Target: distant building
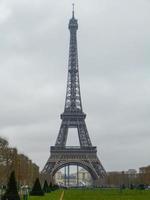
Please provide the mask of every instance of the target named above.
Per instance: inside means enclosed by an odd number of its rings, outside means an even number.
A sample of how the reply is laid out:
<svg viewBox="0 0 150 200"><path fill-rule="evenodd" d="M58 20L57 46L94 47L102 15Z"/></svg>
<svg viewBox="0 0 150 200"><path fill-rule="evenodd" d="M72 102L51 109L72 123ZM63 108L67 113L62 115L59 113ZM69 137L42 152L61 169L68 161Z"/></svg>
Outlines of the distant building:
<svg viewBox="0 0 150 200"><path fill-rule="evenodd" d="M84 169L82 168L79 172L79 181L81 184L90 185L91 185L91 180L92 182L91 175L88 173L90 172L88 172Z"/></svg>
<svg viewBox="0 0 150 200"><path fill-rule="evenodd" d="M68 185L68 177L69 179L69 185L72 186L76 186L77 184L77 180L78 178L78 182L80 186L89 185L91 185L92 182L90 181L92 181L91 176L85 169L82 168L79 170L78 177L77 179L77 173L73 173L69 175L69 178L67 174L66 175L66 185ZM58 171L55 175L55 182L61 184L65 185L65 175L60 171Z"/></svg>
<svg viewBox="0 0 150 200"><path fill-rule="evenodd" d="M130 169L127 171L117 171L107 172L106 184L110 187L120 187L121 185L125 185L126 187L130 187L130 184L135 184L136 182L137 175L137 171L134 169Z"/></svg>
<svg viewBox="0 0 150 200"><path fill-rule="evenodd" d="M138 170L133 169L129 169L129 170L125 172L127 174L130 179L132 179L137 178L137 174L138 176L137 171Z"/></svg>

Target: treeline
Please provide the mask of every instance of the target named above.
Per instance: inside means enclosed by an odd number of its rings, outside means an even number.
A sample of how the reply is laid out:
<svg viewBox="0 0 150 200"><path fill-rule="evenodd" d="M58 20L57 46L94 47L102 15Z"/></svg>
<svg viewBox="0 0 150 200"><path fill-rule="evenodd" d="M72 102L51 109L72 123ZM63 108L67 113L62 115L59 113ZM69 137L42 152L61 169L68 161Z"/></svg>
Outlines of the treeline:
<svg viewBox="0 0 150 200"><path fill-rule="evenodd" d="M142 166L139 170L139 176L140 182L146 185L150 185L150 164L149 166L143 167Z"/></svg>
<svg viewBox="0 0 150 200"><path fill-rule="evenodd" d="M133 187L138 187L139 185L143 185L147 186L150 185L150 169L149 171L147 170L146 172L146 170L143 172L140 171L140 172L136 174L128 174L124 172L111 172L107 173L106 181L106 185L110 187L120 187L121 185L125 185L124 186L129 188L135 186Z"/></svg>
<svg viewBox="0 0 150 200"><path fill-rule="evenodd" d="M16 176L16 179L18 186L25 185L27 185L32 186L35 181L38 176L39 178L39 167L34 163L26 156L23 154L19 154L16 148L14 148L10 147L8 141L5 139L1 137L0 138L0 185L7 185L8 180L10 175L12 171L14 171Z"/></svg>

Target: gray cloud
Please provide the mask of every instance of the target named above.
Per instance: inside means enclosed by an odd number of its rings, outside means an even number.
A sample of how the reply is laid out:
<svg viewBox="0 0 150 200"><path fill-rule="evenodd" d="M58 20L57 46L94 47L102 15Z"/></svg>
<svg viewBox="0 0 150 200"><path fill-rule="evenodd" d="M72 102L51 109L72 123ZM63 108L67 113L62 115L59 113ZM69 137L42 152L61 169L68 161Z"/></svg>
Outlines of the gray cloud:
<svg viewBox="0 0 150 200"><path fill-rule="evenodd" d="M76 0L76 15L79 21L78 39L80 72L82 97L84 110L87 114L87 124L90 136L94 145L98 146L98 152L106 170L124 170L130 168L137 168L143 165L149 165L150 115L150 80L149 76L150 72L150 60L149 56L150 46L150 29L149 25L150 19L150 2L146 0L125 0L127 1L113 0L102 1L94 0L82 1ZM26 0L6 0L0 2L0 38L1 42L0 51L1 58L0 63L0 135L4 136L8 138L12 146L17 146L20 152L25 153L37 163L42 169L49 154L49 146L54 145L59 129L60 123L59 114L63 112L66 86L68 53L69 33L67 29L68 21L71 15L71 1L65 0L59 2L55 1L41 0L32 1Z"/></svg>

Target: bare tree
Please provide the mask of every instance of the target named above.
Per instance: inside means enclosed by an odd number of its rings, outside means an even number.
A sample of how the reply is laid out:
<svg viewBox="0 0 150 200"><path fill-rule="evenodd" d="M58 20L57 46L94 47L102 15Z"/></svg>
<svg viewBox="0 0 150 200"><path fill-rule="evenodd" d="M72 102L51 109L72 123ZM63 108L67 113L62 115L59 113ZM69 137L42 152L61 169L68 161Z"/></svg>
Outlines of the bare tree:
<svg viewBox="0 0 150 200"><path fill-rule="evenodd" d="M39 173L39 167L30 160L29 159L28 157L23 154L18 154L18 152L16 148L10 148L7 140L0 137L0 184L5 185L8 181L8 179L12 171L15 171L17 183L20 185L25 184L32 185L34 182L37 177L38 179Z"/></svg>

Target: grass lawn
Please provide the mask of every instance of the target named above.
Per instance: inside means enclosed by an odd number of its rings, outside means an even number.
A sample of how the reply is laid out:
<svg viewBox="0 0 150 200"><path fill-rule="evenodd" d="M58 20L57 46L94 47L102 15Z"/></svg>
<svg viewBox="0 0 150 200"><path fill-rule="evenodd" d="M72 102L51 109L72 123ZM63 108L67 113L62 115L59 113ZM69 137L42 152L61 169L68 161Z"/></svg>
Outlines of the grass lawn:
<svg viewBox="0 0 150 200"><path fill-rule="evenodd" d="M43 195L45 196L30 196L28 200L59 200L62 192L62 190L58 190L53 192Z"/></svg>
<svg viewBox="0 0 150 200"><path fill-rule="evenodd" d="M120 190L114 189L69 189L65 191L63 200L150 200L150 191L130 190L125 190L121 192ZM47 194L43 197L30 197L29 200L59 200L62 192L62 190L58 190L49 194Z"/></svg>

